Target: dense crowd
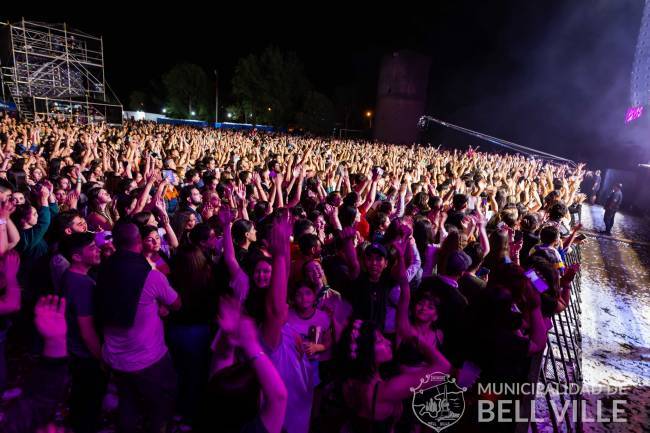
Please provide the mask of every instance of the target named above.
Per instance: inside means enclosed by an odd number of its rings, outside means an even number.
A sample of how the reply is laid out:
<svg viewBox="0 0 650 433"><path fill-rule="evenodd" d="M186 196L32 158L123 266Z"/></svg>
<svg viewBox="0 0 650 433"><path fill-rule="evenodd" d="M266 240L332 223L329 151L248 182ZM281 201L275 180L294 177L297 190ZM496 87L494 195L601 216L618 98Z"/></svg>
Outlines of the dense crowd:
<svg viewBox="0 0 650 433"><path fill-rule="evenodd" d="M414 416L408 400L424 375L433 371L448 374L472 392L476 384L526 381L532 360L544 350L551 318L571 303L570 285L578 267L565 265L565 255L580 240L578 224L571 224L571 213L587 198L578 190L585 174L584 166L559 165L518 155L450 151L420 146L402 146L271 133L225 131L129 121L118 127L53 122L24 123L4 114L0 126L0 390L7 387L6 358L7 340L41 356L21 385L22 393L7 406L0 428L4 432L30 432L49 424L60 403L69 407L64 424L75 432L96 432L102 425L102 402L109 386L117 389L117 427L119 432L165 432L174 417L176 427L197 432L416 432L424 428Z"/></svg>

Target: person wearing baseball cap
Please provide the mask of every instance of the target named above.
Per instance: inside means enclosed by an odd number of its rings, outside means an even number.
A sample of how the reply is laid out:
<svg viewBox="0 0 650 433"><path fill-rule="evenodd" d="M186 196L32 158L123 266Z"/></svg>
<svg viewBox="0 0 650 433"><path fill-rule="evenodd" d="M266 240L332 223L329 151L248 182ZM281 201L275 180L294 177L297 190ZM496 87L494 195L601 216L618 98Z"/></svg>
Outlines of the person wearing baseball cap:
<svg viewBox="0 0 650 433"><path fill-rule="evenodd" d="M355 313L355 318L374 321L382 332L385 326L388 297L394 283L386 271L389 264L389 255L387 249L379 243L373 243L366 246L361 257L365 265L365 269L355 276L351 276L341 287L343 296L352 306ZM359 267L356 262L354 268ZM350 243L351 239L345 241Z"/></svg>

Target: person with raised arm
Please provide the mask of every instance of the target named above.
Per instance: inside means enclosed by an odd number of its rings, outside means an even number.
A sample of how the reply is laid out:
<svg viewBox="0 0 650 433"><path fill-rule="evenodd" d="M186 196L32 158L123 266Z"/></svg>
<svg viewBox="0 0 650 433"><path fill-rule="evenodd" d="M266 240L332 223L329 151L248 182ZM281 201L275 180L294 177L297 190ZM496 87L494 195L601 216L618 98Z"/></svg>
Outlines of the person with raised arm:
<svg viewBox="0 0 650 433"><path fill-rule="evenodd" d="M272 267L271 285L267 294L265 310L261 330L263 343L267 347L267 351L284 382L288 392L287 413L283 425L285 430L289 433L307 433L309 429L312 403L315 384L314 379L316 372L314 364L310 363L307 355L296 342L300 340L300 333L288 320L287 288L288 284L288 262L290 258L289 240L292 229L288 210L283 209L275 219L270 235L270 249L273 256Z"/></svg>
<svg viewBox="0 0 650 433"><path fill-rule="evenodd" d="M28 378L22 395L11 403L5 411L4 416L0 421L0 431L7 433L31 433L52 423L57 408L64 400L67 390L68 373L66 336L67 328L65 315L66 305L65 299L50 295L39 298L34 311L36 329L44 341L42 355Z"/></svg>

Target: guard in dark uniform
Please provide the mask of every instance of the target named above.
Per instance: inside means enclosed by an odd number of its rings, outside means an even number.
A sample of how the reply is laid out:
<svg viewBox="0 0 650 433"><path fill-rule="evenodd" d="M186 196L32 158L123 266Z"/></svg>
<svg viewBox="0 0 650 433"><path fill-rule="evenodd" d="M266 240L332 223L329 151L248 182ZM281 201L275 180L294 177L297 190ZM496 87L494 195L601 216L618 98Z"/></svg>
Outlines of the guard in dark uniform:
<svg viewBox="0 0 650 433"><path fill-rule="evenodd" d="M611 235L611 230L614 224L615 213L619 210L622 200L623 196L622 191L622 184L616 184L607 199L604 207L605 209L604 218L605 230L604 234Z"/></svg>

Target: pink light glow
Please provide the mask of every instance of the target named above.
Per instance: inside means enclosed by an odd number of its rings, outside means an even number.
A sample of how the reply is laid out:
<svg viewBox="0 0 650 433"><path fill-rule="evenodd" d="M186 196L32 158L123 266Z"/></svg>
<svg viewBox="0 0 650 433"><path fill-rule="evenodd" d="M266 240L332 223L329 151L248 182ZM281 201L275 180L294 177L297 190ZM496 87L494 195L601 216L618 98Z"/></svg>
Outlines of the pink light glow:
<svg viewBox="0 0 650 433"><path fill-rule="evenodd" d="M639 106L637 107L632 107L628 109L625 118L625 122L628 123L641 117L642 113L643 115L644 108L643 106Z"/></svg>

